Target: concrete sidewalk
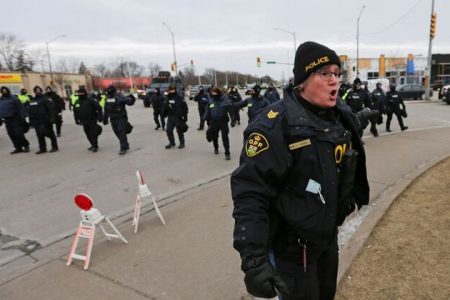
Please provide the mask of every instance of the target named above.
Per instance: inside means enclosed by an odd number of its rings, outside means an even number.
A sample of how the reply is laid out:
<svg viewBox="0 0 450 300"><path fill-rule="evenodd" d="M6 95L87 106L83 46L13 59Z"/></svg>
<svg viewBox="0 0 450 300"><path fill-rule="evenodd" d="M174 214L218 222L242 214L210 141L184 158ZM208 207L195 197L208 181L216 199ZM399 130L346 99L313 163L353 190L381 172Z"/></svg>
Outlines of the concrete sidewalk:
<svg viewBox="0 0 450 300"><path fill-rule="evenodd" d="M166 200L161 208L167 224L163 226L153 211L142 215L138 233L134 235L130 220L114 220L123 234L130 243L126 245L118 241L106 242L99 233L94 247L89 270L83 271L80 261L69 267L65 266L65 256L69 249L71 238L33 253L35 259L49 251L60 253L61 258L45 261L39 260L31 270L33 257L25 257L0 269L0 299L175 299L251 299L245 292L239 257L232 247L232 206L228 176L199 187ZM341 276L376 223L395 197L417 176L450 154L450 127L443 127L430 130L411 130L365 139L368 162L368 172L371 189L371 204L352 216L340 230L341 253L340 272Z"/></svg>

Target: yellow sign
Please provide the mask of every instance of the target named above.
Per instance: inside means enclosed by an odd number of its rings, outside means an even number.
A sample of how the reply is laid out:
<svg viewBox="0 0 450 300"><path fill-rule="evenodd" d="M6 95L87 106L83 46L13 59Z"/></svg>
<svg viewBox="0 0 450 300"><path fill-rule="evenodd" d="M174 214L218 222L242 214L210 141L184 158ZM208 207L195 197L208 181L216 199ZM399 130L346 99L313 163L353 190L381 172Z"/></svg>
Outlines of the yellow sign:
<svg viewBox="0 0 450 300"><path fill-rule="evenodd" d="M260 153L261 152L268 149L269 148L269 144L266 138L262 135L258 133L251 133L249 137L246 144L245 150L248 157L253 157Z"/></svg>
<svg viewBox="0 0 450 300"><path fill-rule="evenodd" d="M294 150L300 148L310 145L311 145L311 143L310 139L306 139L295 143L289 144L289 148L290 150Z"/></svg>
<svg viewBox="0 0 450 300"><path fill-rule="evenodd" d="M2 73L4 74L0 74L0 82L3 83L20 83L22 82L22 78L21 75L17 74L8 74Z"/></svg>

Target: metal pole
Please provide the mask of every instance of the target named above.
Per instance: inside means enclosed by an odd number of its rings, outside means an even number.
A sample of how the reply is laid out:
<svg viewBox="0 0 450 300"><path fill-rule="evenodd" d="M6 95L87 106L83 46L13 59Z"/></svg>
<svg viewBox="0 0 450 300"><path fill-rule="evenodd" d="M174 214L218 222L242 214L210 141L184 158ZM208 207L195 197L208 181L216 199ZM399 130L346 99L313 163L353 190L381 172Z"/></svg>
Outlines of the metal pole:
<svg viewBox="0 0 450 300"><path fill-rule="evenodd" d="M432 41L433 39L430 33L428 52L427 71L426 77L427 76L428 77L427 84L425 91L426 94L425 97L426 100L430 100L430 94L431 78L432 58ZM434 12L434 0L432 0L431 16Z"/></svg>
<svg viewBox="0 0 450 300"><path fill-rule="evenodd" d="M176 53L175 48L175 43L174 34L168 25L165 22L161 23L165 26L166 26L170 33L172 38L173 54L174 63L175 67L175 75L179 74L178 73L177 68Z"/></svg>
<svg viewBox="0 0 450 300"><path fill-rule="evenodd" d="M48 45L49 43L50 42L46 41L46 46L48 61L49 65L49 69L51 78L51 82L53 83L53 75L51 61L49 49Z"/></svg>
<svg viewBox="0 0 450 300"><path fill-rule="evenodd" d="M46 45L47 55L49 64L49 68L51 79L52 87L53 85L53 73L52 69L50 53L48 44L49 45L52 42L62 37L66 37L66 35L60 35L56 37L49 41L45 41Z"/></svg>
<svg viewBox="0 0 450 300"><path fill-rule="evenodd" d="M295 59L295 54L297 49L296 44L296 36L295 32L292 32L288 30L281 28L274 28L274 30L282 31L288 33L292 35L294 40L294 61ZM295 62L295 60L293 63L294 66Z"/></svg>
<svg viewBox="0 0 450 300"><path fill-rule="evenodd" d="M359 77L359 24L360 18L362 14L363 10L365 7L365 5L363 5L360 11L359 15L357 19L357 49L356 66L356 77Z"/></svg>

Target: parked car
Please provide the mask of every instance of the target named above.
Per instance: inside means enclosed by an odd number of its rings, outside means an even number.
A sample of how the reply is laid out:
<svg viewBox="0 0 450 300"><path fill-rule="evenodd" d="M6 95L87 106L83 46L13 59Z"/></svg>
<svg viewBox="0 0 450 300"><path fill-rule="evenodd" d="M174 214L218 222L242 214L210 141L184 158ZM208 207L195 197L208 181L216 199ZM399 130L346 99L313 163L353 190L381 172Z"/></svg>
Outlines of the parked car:
<svg viewBox="0 0 450 300"><path fill-rule="evenodd" d="M400 96L404 99L414 99L414 100L418 99L422 99L422 98L425 93L425 89L422 85L418 84L405 84L397 87L397 90Z"/></svg>
<svg viewBox="0 0 450 300"><path fill-rule="evenodd" d="M195 97L199 92L199 87L202 86L205 91L212 86L209 84L203 84L201 85L196 85L192 86L189 92L189 100L193 100Z"/></svg>
<svg viewBox="0 0 450 300"><path fill-rule="evenodd" d="M450 88L450 85L445 85L440 89L439 94L439 99L441 99L446 102L449 103L450 103L450 99L446 99L448 98L447 96L447 92Z"/></svg>

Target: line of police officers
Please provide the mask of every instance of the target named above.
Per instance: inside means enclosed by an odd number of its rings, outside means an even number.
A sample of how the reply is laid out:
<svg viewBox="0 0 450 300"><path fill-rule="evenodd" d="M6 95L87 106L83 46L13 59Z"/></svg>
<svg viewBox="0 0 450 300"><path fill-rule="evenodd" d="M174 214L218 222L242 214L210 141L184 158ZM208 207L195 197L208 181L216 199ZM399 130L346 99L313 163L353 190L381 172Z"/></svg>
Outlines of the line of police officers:
<svg viewBox="0 0 450 300"><path fill-rule="evenodd" d="M377 83L375 88L372 92L368 91L367 86L363 89L361 79L357 78L353 82L353 86L349 87L343 83L340 88L340 95L347 103L351 107L353 112L356 113L366 108L370 108L372 110L377 110L381 113L378 117L374 117L369 120L370 124L370 131L375 137L379 136L376 125L381 125L383 122L382 114L387 114L386 127L386 132L391 132L390 125L394 113L396 115L399 125L402 131L407 130L409 127L404 125L403 118L407 116L406 107L402 98L396 90L395 84L391 84L387 93L383 91L381 83ZM363 130L368 125L368 121L360 130L360 134L362 137Z"/></svg>

